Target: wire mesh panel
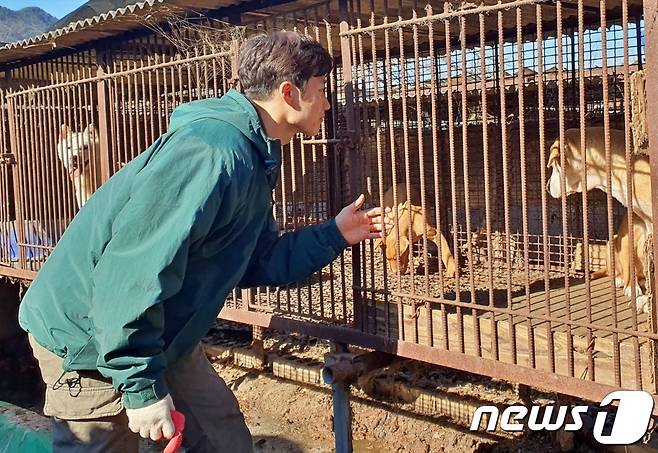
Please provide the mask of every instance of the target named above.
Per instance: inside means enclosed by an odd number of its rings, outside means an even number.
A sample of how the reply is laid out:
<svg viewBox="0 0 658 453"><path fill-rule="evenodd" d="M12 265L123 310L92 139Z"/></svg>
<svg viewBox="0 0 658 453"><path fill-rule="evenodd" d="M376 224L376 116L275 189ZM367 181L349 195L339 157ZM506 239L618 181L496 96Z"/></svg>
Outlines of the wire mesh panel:
<svg viewBox="0 0 658 453"><path fill-rule="evenodd" d="M159 45L154 38L136 41L131 53L114 52L110 55L113 61L103 87L107 95L108 131L111 170L113 174L144 150L168 129L170 116L175 108L181 104L211 97L220 97L232 87L232 51L202 53L203 49L198 49L192 54L181 55L175 53L176 48ZM227 46L233 45L228 41Z"/></svg>
<svg viewBox="0 0 658 453"><path fill-rule="evenodd" d="M336 192L344 178L339 172L339 165L341 141L339 127L341 109L338 97L338 74L336 68L327 77L326 93L331 106L320 133L315 137L296 136L282 148L282 164L278 184L274 192L274 215L283 233L322 222L334 215L344 200ZM351 324L353 317L350 289L349 256L349 251L339 257L336 261L305 281L278 288L259 288L251 292L249 307L256 311L283 315L314 322L323 321L340 324ZM321 43L337 61L338 28L334 23L338 21L337 4L324 1L305 8L291 4L269 9L264 19L259 13L255 19L246 18L247 36L268 31L281 30L294 30L312 37Z"/></svg>
<svg viewBox="0 0 658 453"><path fill-rule="evenodd" d="M394 231L385 239L361 247L358 268L362 279L358 292L363 330L376 335L613 386L654 389L652 373L655 332L645 313L654 311L646 296L652 279L643 274L646 238L651 233L650 198L647 158L632 151L629 79L644 63L641 10L627 2L601 3L601 12L582 2L513 1L504 3L485 2L482 6L444 7L443 11L403 4L391 9L363 6L341 38L349 43L361 162L358 184L370 193L374 201L393 208ZM588 149L583 163L581 149Z"/></svg>
<svg viewBox="0 0 658 453"><path fill-rule="evenodd" d="M98 119L96 108L96 85L92 82L77 83L64 81L44 87L25 90L7 95L10 139L15 161L13 172L15 195L16 219L11 223L9 236L11 260L24 270L37 271L45 260L74 214L88 199L96 188L101 185Z"/></svg>

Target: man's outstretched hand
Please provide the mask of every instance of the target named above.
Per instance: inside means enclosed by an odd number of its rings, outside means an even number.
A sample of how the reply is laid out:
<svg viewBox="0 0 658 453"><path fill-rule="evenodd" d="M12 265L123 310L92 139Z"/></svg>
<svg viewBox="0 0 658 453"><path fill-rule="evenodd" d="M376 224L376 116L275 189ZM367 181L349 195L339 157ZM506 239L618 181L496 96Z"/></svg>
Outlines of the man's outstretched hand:
<svg viewBox="0 0 658 453"><path fill-rule="evenodd" d="M373 208L366 211L361 209L365 201L365 196L361 194L356 201L342 209L335 219L337 227L345 239L350 245L354 245L366 239L374 239L384 237L387 231L392 227L389 218L385 213L391 212L389 207L385 211L380 207Z"/></svg>

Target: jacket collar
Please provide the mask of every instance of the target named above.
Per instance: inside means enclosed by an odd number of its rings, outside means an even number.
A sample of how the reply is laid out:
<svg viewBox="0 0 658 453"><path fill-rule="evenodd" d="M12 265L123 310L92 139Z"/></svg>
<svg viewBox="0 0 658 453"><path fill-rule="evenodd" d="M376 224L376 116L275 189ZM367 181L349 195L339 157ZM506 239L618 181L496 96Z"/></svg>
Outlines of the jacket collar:
<svg viewBox="0 0 658 453"><path fill-rule="evenodd" d="M269 138L265 133L256 109L249 99L235 89L231 89L225 95L234 100L245 112L248 117L250 128L257 137L262 140L256 147L262 160L268 180L274 175L275 180L281 163L281 144L279 140Z"/></svg>

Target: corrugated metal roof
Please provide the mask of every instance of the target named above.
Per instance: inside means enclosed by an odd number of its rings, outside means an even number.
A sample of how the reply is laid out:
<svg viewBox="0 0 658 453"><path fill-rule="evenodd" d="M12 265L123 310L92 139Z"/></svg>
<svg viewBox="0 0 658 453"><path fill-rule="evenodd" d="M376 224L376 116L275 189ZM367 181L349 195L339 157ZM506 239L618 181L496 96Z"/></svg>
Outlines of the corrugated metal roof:
<svg viewBox="0 0 658 453"><path fill-rule="evenodd" d="M163 16L177 10L181 11L190 10L198 11L218 9L239 4L242 0L144 0L97 15L70 23L63 27L49 31L38 36L3 45L0 49L0 65L10 63L18 62L25 59L39 56L60 48L71 48L95 40L144 27L144 19L156 19L159 15Z"/></svg>
<svg viewBox="0 0 658 453"><path fill-rule="evenodd" d="M78 21L72 22L65 26L42 34L34 37L10 43L0 47L0 51L8 50L16 48L36 45L45 40L51 40L63 35L69 33L112 19L130 14L137 14L145 8L149 8L157 3L162 3L166 0L146 0L123 7L98 15Z"/></svg>

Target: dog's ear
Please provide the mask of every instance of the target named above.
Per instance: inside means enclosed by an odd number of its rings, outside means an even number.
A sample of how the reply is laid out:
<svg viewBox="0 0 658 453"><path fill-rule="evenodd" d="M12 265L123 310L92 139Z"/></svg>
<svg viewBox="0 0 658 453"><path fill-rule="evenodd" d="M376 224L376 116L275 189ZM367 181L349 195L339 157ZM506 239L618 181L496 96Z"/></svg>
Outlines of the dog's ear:
<svg viewBox="0 0 658 453"><path fill-rule="evenodd" d="M84 136L88 136L90 140L91 141L95 140L98 134L98 132L94 124L92 123L91 123L84 129L83 134Z"/></svg>
<svg viewBox="0 0 658 453"><path fill-rule="evenodd" d="M409 240L407 236L405 235L400 238L400 255L402 256L408 251L409 247Z"/></svg>
<svg viewBox="0 0 658 453"><path fill-rule="evenodd" d="M560 153L560 148L561 148L559 139L553 143L553 144L550 149L550 153L547 165L547 168L551 168L556 161L559 165Z"/></svg>
<svg viewBox="0 0 658 453"><path fill-rule="evenodd" d="M71 135L71 131L69 127L65 124L62 124L60 128L59 139L60 141L67 137L67 136Z"/></svg>

